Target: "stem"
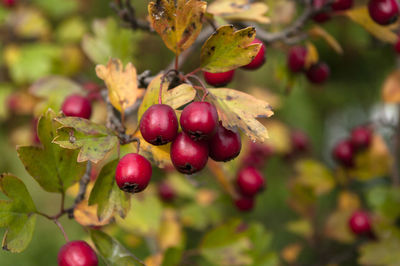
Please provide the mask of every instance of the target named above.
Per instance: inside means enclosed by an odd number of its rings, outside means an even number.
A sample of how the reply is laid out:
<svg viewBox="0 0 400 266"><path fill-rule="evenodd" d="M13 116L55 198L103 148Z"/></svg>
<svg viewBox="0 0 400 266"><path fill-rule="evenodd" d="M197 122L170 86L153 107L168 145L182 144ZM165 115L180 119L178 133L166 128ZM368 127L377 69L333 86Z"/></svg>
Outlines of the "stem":
<svg viewBox="0 0 400 266"><path fill-rule="evenodd" d="M57 215L53 217L50 216L44 213L37 211L36 214L40 215L52 221L58 226L62 233L67 243L68 241L69 243L69 239L63 227L59 221L58 220L58 219L62 214L66 213L66 211L62 212L60 212L61 215Z"/></svg>
<svg viewBox="0 0 400 266"><path fill-rule="evenodd" d="M210 160L208 164L208 166L211 172L213 173L217 180L225 191L234 199L238 198L238 196L232 184L226 177L227 176L220 164L214 161Z"/></svg>
<svg viewBox="0 0 400 266"><path fill-rule="evenodd" d="M58 226L62 233L67 243L68 241L69 243L69 239L63 227L60 222L56 219L53 220L56 225Z"/></svg>
<svg viewBox="0 0 400 266"><path fill-rule="evenodd" d="M177 54L175 58L175 70L178 71L179 65L179 54Z"/></svg>
<svg viewBox="0 0 400 266"><path fill-rule="evenodd" d="M201 101L204 101L206 97L209 93L209 92L206 87L205 85L200 78L194 75L189 75L189 74L184 77L186 81L189 78L193 78L197 80L200 83L201 87L197 86L193 86L194 88L203 90L204 93Z"/></svg>
<svg viewBox="0 0 400 266"><path fill-rule="evenodd" d="M189 77L187 76L192 76L201 70L201 68L199 67L195 69L189 73L184 76L184 78Z"/></svg>
<svg viewBox="0 0 400 266"><path fill-rule="evenodd" d="M397 187L400 186L400 175L398 163L400 159L400 104L398 104L397 107L398 118L393 138L393 155L394 159L392 173L391 177L393 185L393 186Z"/></svg>
<svg viewBox="0 0 400 266"><path fill-rule="evenodd" d="M81 179L79 183L79 190L78 194L75 199L73 208L83 200L85 196L88 183L90 182L90 177L91 173L92 165L90 161L88 161L87 164L85 173Z"/></svg>

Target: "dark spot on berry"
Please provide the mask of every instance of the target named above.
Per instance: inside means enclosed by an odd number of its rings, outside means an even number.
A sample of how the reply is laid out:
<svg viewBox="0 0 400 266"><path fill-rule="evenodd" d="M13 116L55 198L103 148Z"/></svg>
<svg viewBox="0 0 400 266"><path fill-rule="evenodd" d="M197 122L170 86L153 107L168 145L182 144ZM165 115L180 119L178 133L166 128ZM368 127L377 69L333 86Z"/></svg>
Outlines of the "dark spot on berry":
<svg viewBox="0 0 400 266"><path fill-rule="evenodd" d="M161 136L157 136L156 140L154 141L154 145L163 145L167 143L166 140L165 142Z"/></svg>
<svg viewBox="0 0 400 266"><path fill-rule="evenodd" d="M194 169L195 170L193 166L191 164L187 163L185 165L179 168L180 171L184 173L190 174L193 173Z"/></svg>
<svg viewBox="0 0 400 266"><path fill-rule="evenodd" d="M125 182L121 189L126 192L130 193L134 193L138 191L138 185L135 183L130 183L126 182L126 184Z"/></svg>

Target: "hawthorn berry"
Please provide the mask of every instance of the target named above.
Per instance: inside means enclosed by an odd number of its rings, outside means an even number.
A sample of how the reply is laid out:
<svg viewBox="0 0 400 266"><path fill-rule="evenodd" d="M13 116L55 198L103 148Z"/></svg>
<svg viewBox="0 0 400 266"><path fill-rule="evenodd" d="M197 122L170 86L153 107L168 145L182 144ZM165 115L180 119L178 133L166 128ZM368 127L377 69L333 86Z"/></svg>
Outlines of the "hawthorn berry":
<svg viewBox="0 0 400 266"><path fill-rule="evenodd" d="M292 149L294 152L304 152L308 150L309 148L309 140L306 134L303 132L299 130L296 130L291 133L291 137Z"/></svg>
<svg viewBox="0 0 400 266"><path fill-rule="evenodd" d="M236 181L237 182L237 186L242 195L252 197L263 189L265 185L265 181L263 176L262 175L256 168L252 167L245 167L239 171Z"/></svg>
<svg viewBox="0 0 400 266"><path fill-rule="evenodd" d="M192 174L201 170L204 168L208 160L209 151L207 142L201 141L195 141L191 138L185 133L181 132L172 143L170 153L171 160L176 169L180 172L186 174Z"/></svg>
<svg viewBox="0 0 400 266"><path fill-rule="evenodd" d="M75 94L68 96L64 101L61 108L62 112L67 116L78 117L82 118L89 119L91 115L92 109L90 101L85 97L81 95Z"/></svg>
<svg viewBox="0 0 400 266"><path fill-rule="evenodd" d="M235 200L234 202L237 209L243 212L249 211L253 209L254 205L254 198L252 197L241 196L241 197Z"/></svg>
<svg viewBox="0 0 400 266"><path fill-rule="evenodd" d="M314 9L319 10L319 12L312 17L313 20L318 23L323 23L327 21L331 18L331 16L328 12L320 10L326 3L327 0L313 0L312 4Z"/></svg>
<svg viewBox="0 0 400 266"><path fill-rule="evenodd" d="M159 196L163 201L167 202L171 202L175 197L175 192L171 186L167 183L165 182L161 182L158 186L158 192Z"/></svg>
<svg viewBox="0 0 400 266"><path fill-rule="evenodd" d="M307 70L306 75L309 81L316 84L320 84L325 82L329 76L330 75L330 71L329 67L326 63L320 62L318 63L313 65Z"/></svg>
<svg viewBox="0 0 400 266"><path fill-rule="evenodd" d="M305 47L301 46L293 46L289 51L287 59L287 64L289 69L293 72L300 72L304 70L305 66L306 58L307 54L307 50Z"/></svg>
<svg viewBox="0 0 400 266"><path fill-rule="evenodd" d="M388 25L393 23L397 20L399 13L399 5L397 1L398 0L370 0L368 3L368 9L370 17L377 23L381 25Z"/></svg>
<svg viewBox="0 0 400 266"><path fill-rule="evenodd" d="M261 47L258 53L257 54L250 63L244 66L242 66L242 68L250 70L254 70L260 68L265 62L266 58L265 54L266 52L266 48L264 43L260 40L256 38L252 41L251 45L252 44L261 44Z"/></svg>
<svg viewBox="0 0 400 266"><path fill-rule="evenodd" d="M197 141L207 139L211 137L216 131L218 123L218 116L216 108L211 104L207 102L192 102L184 108L181 114L180 120L180 124L184 132L188 134L191 138Z"/></svg>
<svg viewBox="0 0 400 266"><path fill-rule="evenodd" d="M260 168L264 165L266 160L275 153L273 147L267 144L263 144L254 142L250 142L248 152L244 158L242 162L242 165L248 166L252 166L256 168Z"/></svg>
<svg viewBox="0 0 400 266"><path fill-rule="evenodd" d="M213 135L209 141L209 155L213 160L218 161L222 161L224 162L229 161L237 157L241 150L241 138L238 132L229 130L222 126L221 121L217 127L217 132Z"/></svg>
<svg viewBox="0 0 400 266"><path fill-rule="evenodd" d="M16 5L17 1L15 0L3 0L2 3L3 1L3 6L8 7L12 7Z"/></svg>
<svg viewBox="0 0 400 266"><path fill-rule="evenodd" d="M145 111L141 119L139 128L142 135L145 140L151 144L156 146L163 145L174 140L176 136L179 127L178 120L175 113L174 109L168 105L162 104L153 105Z"/></svg>
<svg viewBox="0 0 400 266"><path fill-rule="evenodd" d="M368 127L364 126L361 126L354 128L351 133L351 142L354 148L358 150L366 148L371 144L372 136L372 132Z"/></svg>
<svg viewBox="0 0 400 266"><path fill-rule="evenodd" d="M213 73L204 71L203 74L205 81L209 84L216 87L221 87L226 85L232 81L235 73L235 70L229 70L231 71L217 73Z"/></svg>
<svg viewBox="0 0 400 266"><path fill-rule="evenodd" d="M116 172L115 176L116 182L120 189L127 192L134 193L140 192L144 190L147 186L151 178L152 172L152 168L150 162L144 157L136 153L129 153L120 159L116 168Z"/></svg>
<svg viewBox="0 0 400 266"><path fill-rule="evenodd" d="M349 220L349 225L352 232L357 235L363 235L370 234L371 232L371 221L370 217L368 213L363 211L357 211L355 212L354 212Z"/></svg>
<svg viewBox="0 0 400 266"><path fill-rule="evenodd" d="M354 151L353 146L350 140L343 140L338 143L334 148L333 152L333 156L336 161L345 167L352 167L354 164Z"/></svg>
<svg viewBox="0 0 400 266"><path fill-rule="evenodd" d="M400 39L399 37L394 47L396 52L399 54L400 54Z"/></svg>
<svg viewBox="0 0 400 266"><path fill-rule="evenodd" d="M58 266L98 266L98 260L97 256L95 252L85 241L78 240L76 241L72 241L65 244L60 250L58 254Z"/></svg>
<svg viewBox="0 0 400 266"><path fill-rule="evenodd" d="M331 5L332 9L335 11L343 11L352 8L353 4L353 0L335 0Z"/></svg>

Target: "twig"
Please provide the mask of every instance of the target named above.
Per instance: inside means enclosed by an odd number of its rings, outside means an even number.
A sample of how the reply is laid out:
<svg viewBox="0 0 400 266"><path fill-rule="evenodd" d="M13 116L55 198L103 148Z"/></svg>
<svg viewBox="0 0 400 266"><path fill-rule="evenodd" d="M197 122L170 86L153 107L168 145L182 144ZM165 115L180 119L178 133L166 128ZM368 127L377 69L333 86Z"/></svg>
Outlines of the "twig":
<svg viewBox="0 0 400 266"><path fill-rule="evenodd" d="M88 161L87 164L85 173L80 180L79 185L79 191L75 199L74 204L75 206L80 203L84 199L86 192L88 183L90 182L91 173L92 165L90 161Z"/></svg>
<svg viewBox="0 0 400 266"><path fill-rule="evenodd" d="M110 7L114 10L121 19L121 20L125 22L134 30L141 30L150 32L154 32L150 25L148 21L136 18L135 10L131 4L130 0L120 0L118 4L114 3L115 2L110 3Z"/></svg>
<svg viewBox="0 0 400 266"><path fill-rule="evenodd" d="M62 233L67 243L68 241L69 243L69 239L63 227L60 222L56 219L53 220L56 225L58 226Z"/></svg>

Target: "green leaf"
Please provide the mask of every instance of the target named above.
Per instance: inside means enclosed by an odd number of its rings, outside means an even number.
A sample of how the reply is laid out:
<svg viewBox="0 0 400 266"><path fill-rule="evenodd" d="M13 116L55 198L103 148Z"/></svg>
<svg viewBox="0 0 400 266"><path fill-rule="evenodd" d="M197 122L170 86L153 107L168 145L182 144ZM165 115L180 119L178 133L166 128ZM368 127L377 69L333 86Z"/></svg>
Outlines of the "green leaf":
<svg viewBox="0 0 400 266"><path fill-rule="evenodd" d="M58 192L62 193L81 178L85 172L86 164L77 162L78 151L60 148L57 144L51 143L56 133L57 128L61 126L58 122L53 119L57 116L52 110L48 110L39 120L38 125L38 135L43 147L31 146L19 146L17 149L18 154L28 173L48 192Z"/></svg>
<svg viewBox="0 0 400 266"><path fill-rule="evenodd" d="M6 227L7 230L3 238L2 247L6 250L13 252L20 252L24 250L31 241L36 221L36 208L32 199L26 187L22 181L16 177L9 174L2 174L0 177L0 191L7 196L11 200L0 200L0 227Z"/></svg>
<svg viewBox="0 0 400 266"><path fill-rule="evenodd" d="M29 88L29 92L36 97L44 99L37 107L42 113L49 109L56 110L56 111L60 110L63 102L66 97L71 94L82 94L83 92L81 86L75 82L67 78L59 76L49 76L38 80Z"/></svg>
<svg viewBox="0 0 400 266"><path fill-rule="evenodd" d="M163 263L162 261L162 266L172 266L179 265L182 258L183 252L182 248L172 247L173 248L168 248L164 254Z"/></svg>
<svg viewBox="0 0 400 266"><path fill-rule="evenodd" d="M369 190L366 197L369 206L376 212L385 217L394 221L400 216L400 188L394 188L378 186L379 187L374 187Z"/></svg>
<svg viewBox="0 0 400 266"><path fill-rule="evenodd" d="M99 230L90 230L90 234L91 238L95 245L97 250L108 265L119 266L125 266L144 265L144 263L131 253L115 239L109 236L103 232Z"/></svg>
<svg viewBox="0 0 400 266"><path fill-rule="evenodd" d="M229 128L240 128L251 140L255 141L264 142L268 137L268 130L256 119L261 118L267 118L273 115L273 112L270 105L266 102L243 92L238 91L231 89L217 88L219 89L209 89L209 95L207 96L215 105L218 111L219 119L222 120L223 126Z"/></svg>
<svg viewBox="0 0 400 266"><path fill-rule="evenodd" d="M79 162L92 161L93 163L97 163L103 159L118 143L118 137L108 128L102 125L94 123L88 120L77 117L60 117L55 120L60 123L61 127L57 130L57 134L53 141L55 143L66 149L80 149L77 161Z"/></svg>
<svg viewBox="0 0 400 266"><path fill-rule="evenodd" d="M101 170L94 186L90 194L89 201L89 205L97 204L98 206L97 211L98 217L100 221L109 219L116 212L123 218L125 217L129 209L129 199L124 192L120 190L115 181L115 171L119 160L117 159L106 164Z"/></svg>
<svg viewBox="0 0 400 266"><path fill-rule="evenodd" d="M174 110L186 104L194 99L196 95L196 91L191 85L187 84L182 84L172 89L168 90L169 82L165 81L162 88L162 100L163 104L170 105ZM163 74L160 74L153 79L146 90L142 103L138 111L138 120L139 122L144 112L151 106L158 103L158 97L160 88L161 80Z"/></svg>
<svg viewBox="0 0 400 266"><path fill-rule="evenodd" d="M79 7L79 2L77 1L63 1L43 0L33 0L34 4L44 10L47 14L51 16L51 17L58 18L65 16L76 11Z"/></svg>
<svg viewBox="0 0 400 266"><path fill-rule="evenodd" d="M133 61L133 56L136 49L136 46L141 38L142 34L138 31L133 31L129 29L121 28L113 18L109 18L104 20L95 20L92 25L94 35L85 35L82 41L82 47L87 56L96 64L106 64L110 58L119 58L123 61L124 65Z"/></svg>
<svg viewBox="0 0 400 266"><path fill-rule="evenodd" d="M9 113L9 108L7 104L8 98L8 96L12 93L13 89L12 89L11 85L0 83L0 121L2 121L8 117Z"/></svg>
<svg viewBox="0 0 400 266"><path fill-rule="evenodd" d="M81 17L76 16L63 21L57 29L56 35L58 40L63 43L75 43L80 41L85 33L86 33L87 29L86 25L84 21Z"/></svg>
<svg viewBox="0 0 400 266"><path fill-rule="evenodd" d="M214 73L221 72L225 72L249 64L257 54L261 47L261 44L251 44L255 37L256 31L254 27L249 27L236 31L232 25L226 25L218 28L210 37L202 47L200 56L201 64L201 68L206 71Z"/></svg>

